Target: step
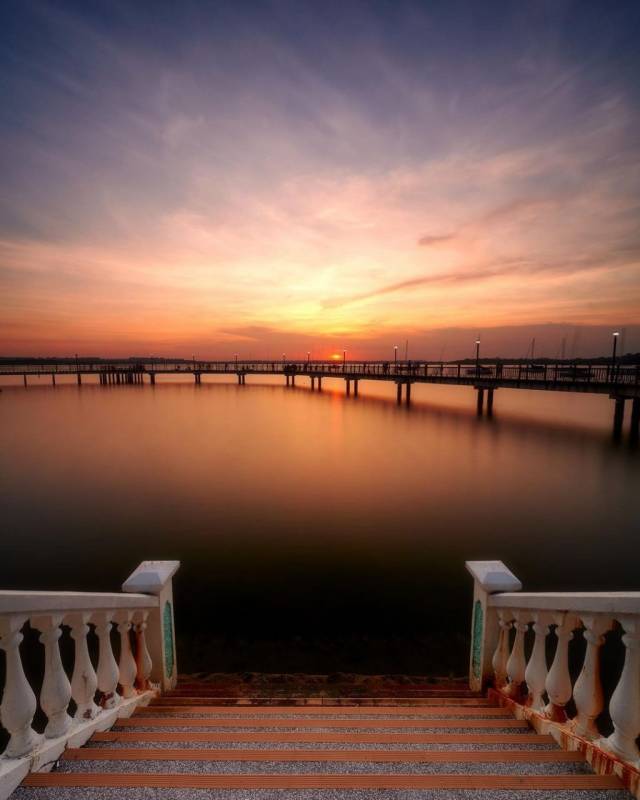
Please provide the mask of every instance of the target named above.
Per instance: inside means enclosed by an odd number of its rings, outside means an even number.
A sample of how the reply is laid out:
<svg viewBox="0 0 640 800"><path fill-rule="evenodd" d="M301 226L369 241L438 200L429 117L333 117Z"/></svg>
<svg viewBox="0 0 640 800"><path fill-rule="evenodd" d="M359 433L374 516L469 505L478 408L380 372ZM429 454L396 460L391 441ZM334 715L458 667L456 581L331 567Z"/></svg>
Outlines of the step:
<svg viewBox="0 0 640 800"><path fill-rule="evenodd" d="M551 744L555 742L550 735L529 733L528 729L521 729L521 733L415 733L355 732L283 732L279 731L263 732L238 732L234 733L207 731L127 731L113 730L95 733L92 737L91 742L156 742L160 741L191 742L285 742L289 743L308 742L343 743L420 744L481 744L485 743L502 744L512 743Z"/></svg>
<svg viewBox="0 0 640 800"><path fill-rule="evenodd" d="M394 697L342 698L320 697L285 697L281 698L251 697L240 697L236 698L198 695L182 696L164 695L152 701L152 706L213 705L238 706L282 707L288 705L310 707L377 706L440 706L447 705L480 707L492 705L489 700L479 697L453 697L449 695L426 698Z"/></svg>
<svg viewBox="0 0 640 800"><path fill-rule="evenodd" d="M475 751L460 750L454 751L378 750L273 750L236 749L204 750L180 748L161 749L157 748L85 748L67 749L62 757L62 761L136 761L140 760L163 761L231 761L314 762L331 761L336 762L357 761L377 763L396 762L427 763L490 763L494 762L511 763L521 762L532 763L585 763L581 753L556 750L515 750L497 751L493 750Z"/></svg>
<svg viewBox="0 0 640 800"><path fill-rule="evenodd" d="M515 800L624 800L629 797L618 777L594 775L580 753L561 751L551 736L535 733L526 721L514 719L510 712L478 697L457 697L450 695L434 698L360 702L359 698L310 698L311 704L283 701L228 703L228 698L213 702L211 698L166 698L138 710L131 717L118 719L113 729L95 733L84 747L66 750L54 772L30 774L11 800L211 800Z"/></svg>
<svg viewBox="0 0 640 800"><path fill-rule="evenodd" d="M117 728L275 728L351 728L366 729L388 728L399 729L404 728L415 729L424 728L433 730L457 728L470 729L530 729L526 720L517 720L513 718L486 719L482 718L464 719L457 718L451 719L432 718L424 719L320 719L316 718L312 719L302 717L288 718L273 717L268 719L258 718L179 717L149 717L136 715L128 718L121 718L116 721Z"/></svg>
<svg viewBox="0 0 640 800"><path fill-rule="evenodd" d="M332 761L299 761L283 760L273 761L237 760L217 761L206 760L194 761L140 759L136 760L78 761L62 761L58 767L58 772L92 774L110 773L169 774L242 774L246 775L281 774L388 774L436 774L529 775L591 775L588 765L581 761L568 762L494 761L481 760L472 762L438 761L398 761L372 762L360 760Z"/></svg>
<svg viewBox="0 0 640 800"><path fill-rule="evenodd" d="M496 706L473 706L443 705L418 707L374 706L370 707L360 706L278 706L215 706L211 705L195 706L166 706L154 704L136 709L133 716L138 717L152 717L163 714L232 716L236 717L245 716L257 717L278 716L310 716L337 717L355 716L356 718L387 716L431 718L442 715L450 717L474 717L479 716L512 718L510 709Z"/></svg>
<svg viewBox="0 0 640 800"><path fill-rule="evenodd" d="M275 789L279 790L296 789L394 789L503 790L516 791L541 790L546 791L608 789L619 789L623 786L617 776L583 775L510 775L450 774L428 775L406 774L402 775L374 774L262 774L256 775L214 774L75 773L51 772L47 773L31 773L23 782L23 787L74 787L81 788L96 787L178 789Z"/></svg>

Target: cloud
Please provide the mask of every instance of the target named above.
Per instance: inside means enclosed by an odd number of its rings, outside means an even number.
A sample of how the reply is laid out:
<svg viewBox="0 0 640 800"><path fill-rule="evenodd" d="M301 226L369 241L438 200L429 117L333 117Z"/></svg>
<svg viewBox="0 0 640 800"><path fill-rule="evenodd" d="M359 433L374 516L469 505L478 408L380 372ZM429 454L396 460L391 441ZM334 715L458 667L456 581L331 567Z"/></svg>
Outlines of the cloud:
<svg viewBox="0 0 640 800"><path fill-rule="evenodd" d="M509 271L509 267L491 268L468 271L451 272L418 276L402 281L386 285L369 291L354 295L325 300L322 304L323 308L336 308L383 295L421 286L430 285L451 285L483 281L503 275Z"/></svg>
<svg viewBox="0 0 640 800"><path fill-rule="evenodd" d="M423 235L418 241L419 246L430 246L438 244L455 240L457 236L454 232L449 234L431 235Z"/></svg>

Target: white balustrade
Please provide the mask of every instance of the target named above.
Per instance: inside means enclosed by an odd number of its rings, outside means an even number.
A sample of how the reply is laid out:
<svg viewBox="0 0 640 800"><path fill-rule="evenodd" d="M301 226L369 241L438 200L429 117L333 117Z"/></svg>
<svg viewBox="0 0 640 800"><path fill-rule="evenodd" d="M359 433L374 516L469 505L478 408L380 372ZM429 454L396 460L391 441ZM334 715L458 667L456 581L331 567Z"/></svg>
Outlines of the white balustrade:
<svg viewBox="0 0 640 800"><path fill-rule="evenodd" d="M557 612L552 615L554 626L554 631L557 641L555 655L545 683L545 686L549 701L544 710L546 715L554 721L562 722L566 720L565 708L572 696L572 686L569 665L568 651L569 643L573 636L573 630L578 625L575 617L565 612Z"/></svg>
<svg viewBox="0 0 640 800"><path fill-rule="evenodd" d="M513 623L512 615L506 610L498 610L499 630L498 643L492 658L492 662L495 678L495 684L497 688L503 688L507 680L507 663L509 656L509 633Z"/></svg>
<svg viewBox="0 0 640 800"><path fill-rule="evenodd" d="M1 685L0 724L9 734L9 742L0 760L0 800L6 799L30 769L50 769L69 743L78 746L88 739L94 730L111 727L119 715L129 715L139 703L146 703L159 689L176 685L171 578L179 566L178 562L143 562L128 580L145 588L132 590L126 583L122 593L112 594L99 593L0 591L0 649L5 653L5 679ZM43 649L36 646L28 661L33 664L38 658L44 665L44 675L41 686L32 686L25 673L20 646L24 639L23 629L27 623L38 632ZM69 635L73 643L73 663L70 680L61 659L60 638ZM97 669L92 661L89 643L90 625L95 626L98 642ZM38 703L47 719L43 737L32 726ZM111 646L111 631L115 623L120 636L120 656L117 664ZM69 713L71 699L76 707L73 717ZM135 632L135 645L132 649L132 624ZM152 634L148 645L147 632Z"/></svg>
<svg viewBox="0 0 640 800"><path fill-rule="evenodd" d="M546 658L546 638L549 632L549 626L551 622L551 616L546 612L538 611L533 613L533 628L535 636L533 649L525 671L525 679L529 692L529 704L534 710L542 711L545 705L543 696L545 691L548 670Z"/></svg>
<svg viewBox="0 0 640 800"><path fill-rule="evenodd" d="M518 580L499 562L468 562L467 567L476 581L474 597L474 620L476 615L477 597L486 593L484 629L472 644L472 652L482 652L488 642L494 648L492 663L494 685L504 696L535 713L544 724L553 723L568 734L585 739L638 769L640 765L640 753L637 743L640 732L640 592L524 593L486 587L487 565L491 565L492 574L507 580ZM625 651L624 667L607 707L615 730L606 738L598 728L598 720L606 705L601 678L601 649L608 646L605 636L616 622L622 628ZM578 628L583 628L586 647L577 681L572 685L570 665L579 653L570 653L570 642ZM525 634L531 623L536 637L528 660L525 651ZM555 641L555 650L551 666L547 669L547 644ZM515 627L516 634L511 646L509 639L510 627ZM568 720L567 707L572 708L572 700L576 714ZM477 675L470 674L470 684L477 685ZM483 683L491 676L482 675ZM527 698L522 689L526 684Z"/></svg>
<svg viewBox="0 0 640 800"><path fill-rule="evenodd" d="M112 619L116 612L97 612L92 616L99 642L99 652L97 672L97 687L101 695L101 705L108 709L114 708L120 702L120 697L117 693L118 676L119 672L117 663L114 656L111 641L111 631L113 624Z"/></svg>
<svg viewBox="0 0 640 800"><path fill-rule="evenodd" d="M10 733L10 739L4 755L10 758L20 757L31 751L38 743L41 737L37 735L31 726L37 707L36 697L26 678L20 657L19 646L24 637L21 631L27 620L27 616L11 615L0 619L0 647L5 653L6 676L4 690L0 707L0 719L4 728Z"/></svg>
<svg viewBox="0 0 640 800"><path fill-rule="evenodd" d="M48 719L44 733L47 738L55 738L64 735L70 728L72 720L67 711L71 697L71 686L62 664L58 642L62 634L61 625L64 614L54 614L34 617L30 620L33 627L41 632L40 639L45 649L45 666L44 677L40 694L40 704Z"/></svg>
<svg viewBox="0 0 640 800"><path fill-rule="evenodd" d="M75 720L89 720L94 719L100 710L95 701L95 696L97 688L97 676L89 655L87 636L90 630L88 623L92 617L89 611L68 615L65 619L71 630L71 636L75 643L74 666L71 682L72 697L76 704Z"/></svg>
<svg viewBox="0 0 640 800"><path fill-rule="evenodd" d="M149 680L152 668L152 661L146 641L146 633L148 614L147 610L134 613L134 626L136 638L136 689L147 689L151 680Z"/></svg>
<svg viewBox="0 0 640 800"><path fill-rule="evenodd" d="M122 688L122 697L128 698L134 695L136 691L134 684L136 679L137 670L136 661L131 648L130 632L132 625L132 612L122 610L116 616L117 625L120 636L120 657L118 667L118 681Z"/></svg>
<svg viewBox="0 0 640 800"><path fill-rule="evenodd" d="M611 627L613 621L606 617L593 614L583 614L581 620L584 626L584 635L587 645L582 669L573 689L573 693L577 711L574 721L576 733L587 738L597 738L599 734L595 721L604 708L604 699L600 673L600 649L605 642L604 635Z"/></svg>
<svg viewBox="0 0 640 800"><path fill-rule="evenodd" d="M525 678L526 664L524 644L524 638L525 634L528 629L527 618L527 613L519 610L514 611L514 621L513 626L516 632L515 638L513 644L506 666L509 681L505 690L508 695L514 699L519 699L522 695Z"/></svg>
<svg viewBox="0 0 640 800"><path fill-rule="evenodd" d="M633 762L640 768L640 753L636 741L640 732L640 618L636 616L622 616L619 621L625 633L622 638L626 649L623 671L610 701L609 710L615 731L606 740L605 746L621 758Z"/></svg>

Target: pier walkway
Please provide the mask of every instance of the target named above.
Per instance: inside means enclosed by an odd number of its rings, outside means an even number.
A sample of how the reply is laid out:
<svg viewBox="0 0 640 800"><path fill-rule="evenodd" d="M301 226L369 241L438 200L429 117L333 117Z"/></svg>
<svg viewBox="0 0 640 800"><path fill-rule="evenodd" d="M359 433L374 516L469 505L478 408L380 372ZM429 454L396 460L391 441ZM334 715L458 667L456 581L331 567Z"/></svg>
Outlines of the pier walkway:
<svg viewBox="0 0 640 800"><path fill-rule="evenodd" d="M54 386L57 376L73 375L80 386L84 376L97 376L101 385L154 384L163 375L189 375L198 386L205 375L230 375L244 386L249 375L282 376L287 386L296 386L296 380L307 380L312 390L322 390L323 379L340 379L344 381L346 396L358 396L360 381L379 381L395 383L397 403L410 403L412 386L416 384L435 384L472 387L477 393L476 406L479 415L493 413L495 391L500 388L563 392L603 394L614 400L613 419L613 434L620 437L623 427L627 400L631 403L630 438L636 441L640 435L640 365L567 363L536 363L531 361L486 363L410 361L362 361L338 360L320 361L308 359L300 360L162 361L68 361L37 363L26 361L0 364L0 375L21 376L26 388L30 378L48 378Z"/></svg>

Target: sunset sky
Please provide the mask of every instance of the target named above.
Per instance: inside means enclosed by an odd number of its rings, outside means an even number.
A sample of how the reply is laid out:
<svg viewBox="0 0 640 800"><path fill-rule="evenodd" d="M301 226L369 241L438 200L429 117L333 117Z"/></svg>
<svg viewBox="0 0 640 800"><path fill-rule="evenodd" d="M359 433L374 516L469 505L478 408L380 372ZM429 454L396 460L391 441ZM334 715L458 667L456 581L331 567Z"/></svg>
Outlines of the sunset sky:
<svg viewBox="0 0 640 800"><path fill-rule="evenodd" d="M241 358L312 354L319 358L346 347L352 357L386 357L409 339L410 357L455 358L471 355L478 332L486 354L523 355L534 335L540 355L556 356L564 337L567 356L608 354L613 330L624 329L626 351L640 351L640 6L638 2L455 2L352 1L196 2L2 0L0 15L0 354L168 355Z"/></svg>

